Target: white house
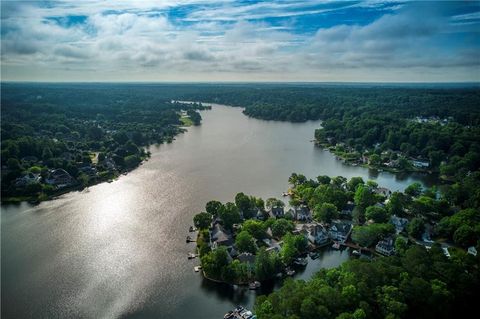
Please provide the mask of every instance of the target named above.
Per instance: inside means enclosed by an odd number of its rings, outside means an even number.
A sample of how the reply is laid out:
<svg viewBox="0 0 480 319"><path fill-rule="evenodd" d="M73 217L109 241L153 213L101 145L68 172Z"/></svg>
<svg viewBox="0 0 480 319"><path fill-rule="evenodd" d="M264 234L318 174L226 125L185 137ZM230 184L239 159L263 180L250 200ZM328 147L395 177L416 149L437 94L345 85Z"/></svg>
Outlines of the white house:
<svg viewBox="0 0 480 319"><path fill-rule="evenodd" d="M390 256L394 254L395 252L393 240L392 238L387 238L389 239L385 239L378 242L375 248L375 250L381 254L388 256Z"/></svg>
<svg viewBox="0 0 480 319"><path fill-rule="evenodd" d="M334 221L331 226L328 233L331 239L335 241L337 241L343 243L347 240L353 226L349 223L344 221Z"/></svg>

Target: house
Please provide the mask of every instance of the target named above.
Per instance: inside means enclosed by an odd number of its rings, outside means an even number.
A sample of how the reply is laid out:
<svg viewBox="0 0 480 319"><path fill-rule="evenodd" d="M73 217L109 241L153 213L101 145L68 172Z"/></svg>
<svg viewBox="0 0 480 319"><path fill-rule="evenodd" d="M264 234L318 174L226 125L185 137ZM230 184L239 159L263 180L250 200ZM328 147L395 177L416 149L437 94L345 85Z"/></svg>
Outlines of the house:
<svg viewBox="0 0 480 319"><path fill-rule="evenodd" d="M353 211L355 207L354 203L350 201L344 206L344 207L342 211L340 211L340 214L345 216L348 217L352 217Z"/></svg>
<svg viewBox="0 0 480 319"><path fill-rule="evenodd" d="M260 210L258 210L256 215L256 219L264 221L262 220L265 220L265 216L263 212Z"/></svg>
<svg viewBox="0 0 480 319"><path fill-rule="evenodd" d="M249 271L254 271L255 267L255 255L254 255L250 253L242 253L238 255L237 258L241 263L245 263L246 264Z"/></svg>
<svg viewBox="0 0 480 319"><path fill-rule="evenodd" d="M474 256L477 256L477 251L475 247L474 246L470 246L472 247L469 247L467 251L468 251L468 254L470 254Z"/></svg>
<svg viewBox="0 0 480 319"><path fill-rule="evenodd" d="M378 242L374 250L383 255L390 256L394 254L395 252L393 239L392 238L388 238Z"/></svg>
<svg viewBox="0 0 480 319"><path fill-rule="evenodd" d="M412 159L411 162L414 167L419 168L428 168L430 165L429 161L418 159Z"/></svg>
<svg viewBox="0 0 480 319"><path fill-rule="evenodd" d="M383 197L389 198L392 193L388 188L380 187L379 187L375 189L374 188L373 192L378 195L385 196Z"/></svg>
<svg viewBox="0 0 480 319"><path fill-rule="evenodd" d="M395 215L392 215L390 219L390 223L392 223L395 227L397 235L398 234L402 232L406 227L408 224L408 219L399 217Z"/></svg>
<svg viewBox="0 0 480 319"><path fill-rule="evenodd" d="M60 187L64 187L70 185L74 183L74 179L73 178L69 173L62 169L53 169L55 170L51 170L49 175L47 179L45 180L47 184L48 184Z"/></svg>
<svg viewBox="0 0 480 319"><path fill-rule="evenodd" d="M279 242L273 239L269 239L267 238L262 240L265 245L267 246L266 251L269 252L273 251L278 252L280 251L281 247Z"/></svg>
<svg viewBox="0 0 480 319"><path fill-rule="evenodd" d="M347 240L350 234L352 228L351 224L345 221L333 221L328 233L330 238L335 241L337 241L343 243Z"/></svg>
<svg viewBox="0 0 480 319"><path fill-rule="evenodd" d="M305 205L301 205L300 207L296 207L294 210L294 212L293 216L295 220L304 221L310 221L312 218L311 212L307 206Z"/></svg>
<svg viewBox="0 0 480 319"><path fill-rule="evenodd" d="M18 187L23 187L28 185L35 184L40 182L41 178L40 174L35 174L30 172L22 177L15 180L15 186Z"/></svg>
<svg viewBox="0 0 480 319"><path fill-rule="evenodd" d="M211 245L212 249L216 249L219 246L228 246L226 247L233 245L233 237L230 232L224 229L219 223L215 223L211 231Z"/></svg>
<svg viewBox="0 0 480 319"><path fill-rule="evenodd" d="M324 245L330 242L330 238L329 238L327 230L321 225L319 224L313 224L315 225L311 225L308 229L308 237L307 237L310 242L316 245Z"/></svg>
<svg viewBox="0 0 480 319"><path fill-rule="evenodd" d="M284 208L280 206L274 206L276 207L272 207L270 213L271 216L276 218L283 217L284 215Z"/></svg>

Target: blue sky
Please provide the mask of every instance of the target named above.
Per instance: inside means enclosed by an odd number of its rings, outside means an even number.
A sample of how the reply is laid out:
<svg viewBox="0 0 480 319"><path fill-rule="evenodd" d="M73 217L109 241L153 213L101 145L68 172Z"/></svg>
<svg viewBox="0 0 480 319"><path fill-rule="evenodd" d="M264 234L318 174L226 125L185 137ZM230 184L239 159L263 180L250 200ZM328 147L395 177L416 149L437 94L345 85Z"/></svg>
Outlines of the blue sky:
<svg viewBox="0 0 480 319"><path fill-rule="evenodd" d="M266 81L450 82L480 81L480 1L433 2L393 1L203 1L188 0L142 1L85 1L1 1L1 56L2 80L23 81Z"/></svg>

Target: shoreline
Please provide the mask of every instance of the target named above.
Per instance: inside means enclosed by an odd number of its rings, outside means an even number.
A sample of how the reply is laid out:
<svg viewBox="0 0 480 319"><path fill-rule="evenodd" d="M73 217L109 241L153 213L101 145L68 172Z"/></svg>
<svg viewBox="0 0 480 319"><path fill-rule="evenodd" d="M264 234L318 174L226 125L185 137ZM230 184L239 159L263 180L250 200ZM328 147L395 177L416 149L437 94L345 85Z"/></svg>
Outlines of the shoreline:
<svg viewBox="0 0 480 319"><path fill-rule="evenodd" d="M380 172L388 172L394 174L410 174L414 173L423 174L429 175L436 178L440 181L447 181L449 178L440 176L438 170L426 170L412 167L412 169L401 169L384 166L378 166L365 163L353 163L349 160L345 154L352 154L350 153L338 153L331 149L331 148L336 146L326 143L322 143L314 139L313 141L314 145L321 148L325 151L327 151L345 164L351 166L357 166L370 169L376 170Z"/></svg>

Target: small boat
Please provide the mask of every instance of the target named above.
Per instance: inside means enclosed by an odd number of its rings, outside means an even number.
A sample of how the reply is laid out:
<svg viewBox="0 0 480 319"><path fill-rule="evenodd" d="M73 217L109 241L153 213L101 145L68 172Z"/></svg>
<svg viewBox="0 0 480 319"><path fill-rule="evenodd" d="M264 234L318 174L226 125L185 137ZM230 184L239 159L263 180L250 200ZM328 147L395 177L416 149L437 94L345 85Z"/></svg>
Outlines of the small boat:
<svg viewBox="0 0 480 319"><path fill-rule="evenodd" d="M189 228L189 232L195 232L197 230L194 226L190 226Z"/></svg>
<svg viewBox="0 0 480 319"><path fill-rule="evenodd" d="M188 255L188 259L193 259L197 257L197 255L193 253L189 253Z"/></svg>
<svg viewBox="0 0 480 319"><path fill-rule="evenodd" d="M352 253L352 255L356 256L360 256L362 254L357 250L353 250Z"/></svg>
<svg viewBox="0 0 480 319"><path fill-rule="evenodd" d="M310 253L309 255L312 260L314 260L318 258L319 258L320 254L317 252L310 252Z"/></svg>
<svg viewBox="0 0 480 319"><path fill-rule="evenodd" d="M195 272L199 272L202 268L201 266L195 266L194 269Z"/></svg>
<svg viewBox="0 0 480 319"><path fill-rule="evenodd" d="M295 259L293 263L298 266L305 267L308 263L307 259L303 258L299 258Z"/></svg>
<svg viewBox="0 0 480 319"><path fill-rule="evenodd" d="M249 288L250 290L254 290L260 288L261 284L259 281L256 281L249 283Z"/></svg>

